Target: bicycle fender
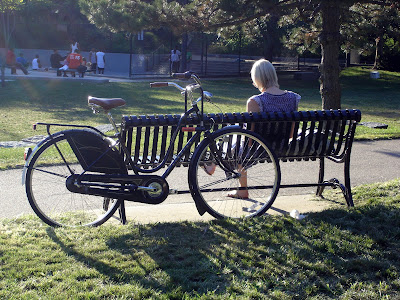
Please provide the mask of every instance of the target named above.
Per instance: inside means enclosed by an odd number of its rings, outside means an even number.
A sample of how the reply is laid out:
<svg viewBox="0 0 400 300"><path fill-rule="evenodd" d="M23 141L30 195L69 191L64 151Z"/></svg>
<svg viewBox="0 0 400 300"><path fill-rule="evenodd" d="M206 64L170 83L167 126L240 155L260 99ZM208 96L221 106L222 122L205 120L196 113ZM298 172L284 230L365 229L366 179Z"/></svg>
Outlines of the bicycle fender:
<svg viewBox="0 0 400 300"><path fill-rule="evenodd" d="M27 168L30 163L32 158L35 154L44 144L53 139L56 138L64 132L62 131L55 133L50 136L47 137L37 144L29 155L26 159L25 164L23 168L22 177L22 185L25 185L25 180L26 176Z"/></svg>

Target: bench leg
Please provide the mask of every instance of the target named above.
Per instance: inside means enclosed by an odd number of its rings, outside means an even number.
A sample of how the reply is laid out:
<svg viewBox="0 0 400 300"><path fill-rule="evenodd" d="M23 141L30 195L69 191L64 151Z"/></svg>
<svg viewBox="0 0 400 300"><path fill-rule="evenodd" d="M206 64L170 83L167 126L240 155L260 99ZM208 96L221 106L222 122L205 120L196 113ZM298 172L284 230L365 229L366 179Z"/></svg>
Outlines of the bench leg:
<svg viewBox="0 0 400 300"><path fill-rule="evenodd" d="M120 220L123 225L126 225L127 221L126 216L126 212L125 208L124 201L122 201L120 207L118 209L120 217Z"/></svg>
<svg viewBox="0 0 400 300"><path fill-rule="evenodd" d="M346 158L344 162L344 175L345 183L344 185L339 182L336 178L332 178L326 182L333 185L333 189L339 187L341 190L348 206L349 207L353 207L354 205L352 198L352 195L350 181L350 160L349 155L346 155ZM318 184L320 184L325 183L324 178L324 158L321 158L320 160L319 177ZM326 186L322 185L317 187L316 195L323 198L322 194Z"/></svg>
<svg viewBox="0 0 400 300"><path fill-rule="evenodd" d="M324 182L324 158L320 158L319 172L319 176L318 183L320 184ZM316 195L320 197L322 197L322 194L324 190L325 186L318 186L317 188Z"/></svg>
<svg viewBox="0 0 400 300"><path fill-rule="evenodd" d="M349 207L353 207L354 205L353 201L352 196L350 181L350 154L347 154L346 156L344 170L345 184L346 192L345 196L346 198L347 204Z"/></svg>

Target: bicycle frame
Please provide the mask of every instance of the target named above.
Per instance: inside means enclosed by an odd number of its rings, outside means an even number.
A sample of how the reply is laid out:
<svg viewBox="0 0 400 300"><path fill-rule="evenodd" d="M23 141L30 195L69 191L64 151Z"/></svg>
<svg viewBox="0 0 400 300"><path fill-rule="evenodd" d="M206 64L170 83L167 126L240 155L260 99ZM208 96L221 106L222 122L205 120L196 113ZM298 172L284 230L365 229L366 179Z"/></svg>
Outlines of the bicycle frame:
<svg viewBox="0 0 400 300"><path fill-rule="evenodd" d="M93 126L50 123L39 123L35 124L46 126L48 137L36 146L34 150L28 153L23 173L23 181L26 177L26 191L30 205L38 216L50 226L94 226L101 225L119 209L121 222L126 222L124 201L138 202L148 204L160 204L171 194L191 194L200 216L207 212L217 218L250 216L262 214L269 208L276 196L280 179L279 167L274 154L263 141L261 137L238 126L226 126L217 130L211 123L204 124L203 111L204 99L208 100L212 95L202 89L201 84L196 75L185 73L182 78L191 78L195 81L184 88L175 83L165 82L150 84L156 87L174 86L180 90L185 99L185 110L178 120L174 117L174 122L160 123L138 123L126 124L127 130L138 125L134 156L129 152L133 139L131 131L127 133L113 119L110 110L125 104L125 100L118 98L103 98L89 97L88 102L95 113L105 113L115 133L104 133ZM170 189L166 179L181 162L187 163L190 158L188 173L188 187L180 190ZM231 192L243 190L267 190L262 193L253 192L257 200L231 197ZM266 173L271 173L268 186L261 185L253 176L259 177L263 180ZM274 164L272 168L257 164L269 156ZM158 128L152 133L150 127L154 125L163 127L161 140ZM70 127L52 134L53 126ZM200 96L196 101L193 97L193 92L197 88L200 92ZM144 146L141 132L145 126ZM251 178L252 184L247 186L247 178ZM203 170L209 175L214 177L204 177ZM182 132L190 132L186 139ZM49 181L54 189L47 189ZM151 148L151 157L147 155ZM127 136L128 145L124 144Z"/></svg>
<svg viewBox="0 0 400 300"><path fill-rule="evenodd" d="M132 160L129 152L125 146L121 141L121 134L116 123L115 122L110 111L103 110L107 117L115 132L114 136L108 136L93 126L68 124L50 123L42 123L40 122L33 125L34 131L37 125L41 125L45 126L49 137L36 146L34 150L29 153L29 157L27 157L25 167L29 164L30 159L45 141L53 139L53 135L50 131L50 126L76 128L87 128L93 130L107 138L115 138L118 140L114 141L114 147L120 147L121 154L126 156L130 167L136 175L154 173L165 167L168 158L172 151L172 146L175 142L179 132L184 129L183 123L190 114L195 113L200 119L200 125L194 128L190 128L191 131L195 131L195 133L173 160L161 177L165 179L167 178L181 158L200 136L204 132L206 138L210 133L209 129L206 129L202 120L203 114L204 91L202 88L199 78L194 74L190 74L190 77L196 82L183 88L177 84L172 82L164 83L157 83L152 86L173 86L185 94L185 112L179 121L176 129L173 134L165 156L164 158L157 167L150 169L142 169L135 164ZM193 91L196 89L200 89L201 97L195 101L193 97ZM102 111L97 105L90 105L94 113L98 113ZM103 156L99 156L91 165L94 165ZM188 109L187 110L188 102L190 100L192 108ZM24 185L25 172L23 172L23 183ZM198 107L198 102L201 102L201 108ZM189 73L184 73L186 79ZM81 175L86 174L85 170Z"/></svg>

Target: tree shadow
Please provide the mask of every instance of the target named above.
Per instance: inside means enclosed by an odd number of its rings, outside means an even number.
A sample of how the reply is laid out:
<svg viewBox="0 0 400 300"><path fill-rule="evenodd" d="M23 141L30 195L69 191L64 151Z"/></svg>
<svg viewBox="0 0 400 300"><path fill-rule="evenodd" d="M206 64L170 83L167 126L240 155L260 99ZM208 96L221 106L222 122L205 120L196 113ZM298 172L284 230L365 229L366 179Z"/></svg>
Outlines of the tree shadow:
<svg viewBox="0 0 400 300"><path fill-rule="evenodd" d="M132 233L110 238L105 242L109 249L118 253L123 256L129 268L122 266L113 266L109 263L98 260L68 245L58 237L56 231L50 227L46 229L48 236L69 256L73 256L76 260L89 268L93 268L116 284L127 284L138 283L144 288L170 293L206 293L211 290L220 293L224 293L229 280L219 269L224 268L213 261L219 260L213 253L213 249L226 241L224 237L215 234L207 223L193 223L183 222L181 223L161 223L149 226L135 225L126 225L135 227Z"/></svg>
<svg viewBox="0 0 400 300"><path fill-rule="evenodd" d="M255 257L267 260L272 258L274 263L278 263L282 272L278 278L269 278L270 288L286 289L286 291L295 293L301 298L324 295L335 298L343 295L358 282L365 287L371 286L375 287L375 291L382 285L396 281L400 272L400 207L378 204L349 209L330 209L320 212L310 213L306 219L299 221L286 216L271 222L265 218L261 222L256 219L243 222L230 223L226 229L236 233L243 240L251 240L251 245L245 249L250 254L253 249L257 249ZM292 281L293 286L289 287L279 284L279 280ZM299 281L294 280L293 275L300 271L305 278L301 284L300 276L295 276ZM389 290L397 290L396 282Z"/></svg>
<svg viewBox="0 0 400 300"><path fill-rule="evenodd" d="M302 299L313 296L324 296L332 298L343 296L358 282L366 286L378 287L383 283L395 282L400 270L400 208L388 205L368 205L350 209L331 209L316 213L310 213L306 219L300 221L287 217L274 217L268 216L243 220L218 220L205 223L160 223L152 225L129 224L123 234L105 238L105 244L124 265L121 266L98 260L66 245L51 227L46 230L49 236L63 251L88 267L93 268L114 283L137 284L148 290L155 290L167 295L205 295L211 292L215 295L226 295L233 292L237 295L250 295L239 288L249 285L258 295L270 295L274 291L283 291L288 295L294 295ZM391 286L391 291L397 289Z"/></svg>
<svg viewBox="0 0 400 300"><path fill-rule="evenodd" d="M224 293L229 283L228 274L223 274L224 265L220 266L219 258L215 256L214 249L221 244L226 243L226 238L222 235L216 234L210 227L209 223L195 223L184 222L180 223L161 223L148 227L142 227L140 234L141 241L138 241L138 236L135 234L126 234L117 238L110 239L107 243L110 249L116 250L122 253L130 253L131 260L136 258L138 254L149 257L155 263L153 269L147 269L146 280L143 277L139 282L146 288L150 288L163 291L165 293L170 293L176 291L180 291L180 293L197 293L202 294L211 291L218 293Z"/></svg>

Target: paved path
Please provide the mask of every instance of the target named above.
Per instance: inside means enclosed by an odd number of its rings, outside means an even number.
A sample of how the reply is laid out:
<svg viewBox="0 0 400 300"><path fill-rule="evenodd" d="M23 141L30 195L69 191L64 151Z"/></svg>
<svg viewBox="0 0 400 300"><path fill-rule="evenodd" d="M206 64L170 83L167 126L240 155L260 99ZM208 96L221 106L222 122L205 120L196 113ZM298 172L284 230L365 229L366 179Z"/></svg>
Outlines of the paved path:
<svg viewBox="0 0 400 300"><path fill-rule="evenodd" d="M129 78L126 74L119 73L107 74L103 75L97 74L87 73L84 78L80 78L78 75L75 77L70 76L68 77L56 76L56 71L52 70L53 71L40 71L30 70L28 75L22 74L21 71L17 71L17 75L10 75L10 73L6 72L6 80L18 80L31 79L36 78L34 79L53 80L63 80L88 81L92 81L100 83L113 82L130 82L146 80L156 80L154 76L146 78L146 77L141 78L135 77L136 79ZM163 75L162 78L166 78Z"/></svg>
<svg viewBox="0 0 400 300"><path fill-rule="evenodd" d="M385 140L381 141L363 141L354 143L351 160L351 174L352 186L377 182L383 182L400 177L400 140ZM207 214L202 217L198 215L190 195L181 195L177 196L171 196L161 205L147 205L132 203L127 203L128 221L144 223L149 222L192 220L206 220L212 218ZM15 170L0 171L0 198L1 204L0 217L15 217L22 214L32 213L25 194L24 188L21 184L22 169L13 169ZM288 213L295 208L302 213L324 209L329 203L320 200L316 201L310 200L313 196L315 188L297 188L295 189L281 189L279 195L272 208L267 213L276 214ZM309 182L316 182L318 175L318 162L289 162L281 163L282 173L282 184ZM188 168L175 168L168 180L171 188L185 188ZM336 164L327 160L326 167L326 179L336 177L343 182L343 164Z"/></svg>
<svg viewBox="0 0 400 300"><path fill-rule="evenodd" d="M370 141L354 142L351 160L351 179L352 186L377 182L383 182L400 177L400 139L398 140ZM127 202L128 220L141 223L152 222L189 220L202 220L213 219L206 213L202 218L197 213L191 195L180 195L178 196L170 196L162 205L147 205ZM22 169L0 171L0 202L2 206L0 213L0 218L9 217L15 217L22 214L33 213L25 194L24 188L21 184ZM284 214L296 209L303 213L321 210L332 204L321 200L315 201L311 200L315 192L315 188L297 188L295 189L281 189L278 197L268 213L273 214ZM318 177L318 162L290 162L281 164L282 176L282 184L289 184L307 182L316 182ZM31 78L41 78L45 80L86 80L102 82L125 81L137 81L128 78L123 74L112 76L89 75L84 78L59 77L53 72L46 72L33 71L28 75L7 76L8 80ZM179 189L186 188L187 168L175 168L168 180L171 189ZM343 182L343 164L336 164L327 160L326 167L326 179L336 177Z"/></svg>

